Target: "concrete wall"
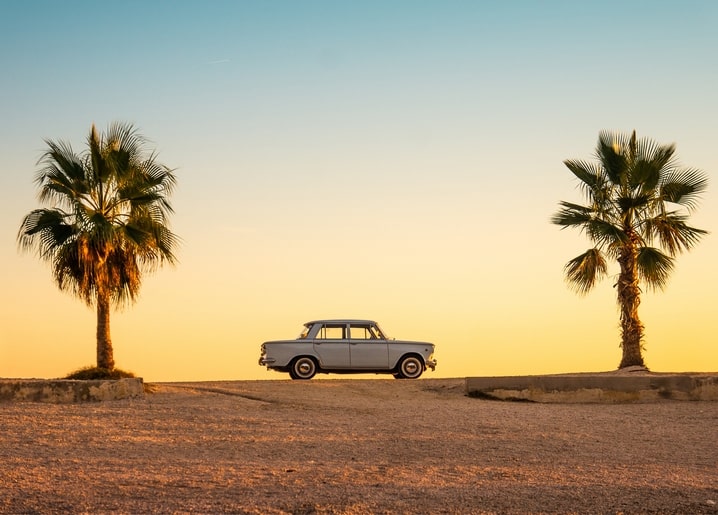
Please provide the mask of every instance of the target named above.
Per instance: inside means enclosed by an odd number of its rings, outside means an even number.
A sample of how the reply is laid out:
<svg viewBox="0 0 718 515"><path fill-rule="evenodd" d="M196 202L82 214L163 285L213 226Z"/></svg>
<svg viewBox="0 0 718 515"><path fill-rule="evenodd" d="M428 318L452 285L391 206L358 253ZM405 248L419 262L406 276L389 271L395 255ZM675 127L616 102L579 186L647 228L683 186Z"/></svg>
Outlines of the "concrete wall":
<svg viewBox="0 0 718 515"><path fill-rule="evenodd" d="M704 374L656 374L647 373L636 375L596 374L466 378L466 393L470 396L490 399L541 402L547 403L556 402L616 403L629 402L653 402L665 399L703 401L718 401L718 375Z"/></svg>
<svg viewBox="0 0 718 515"><path fill-rule="evenodd" d="M114 400L144 396L143 378L127 378L116 380L52 380L30 379L0 379L0 402L34 402L57 403L70 403Z"/></svg>

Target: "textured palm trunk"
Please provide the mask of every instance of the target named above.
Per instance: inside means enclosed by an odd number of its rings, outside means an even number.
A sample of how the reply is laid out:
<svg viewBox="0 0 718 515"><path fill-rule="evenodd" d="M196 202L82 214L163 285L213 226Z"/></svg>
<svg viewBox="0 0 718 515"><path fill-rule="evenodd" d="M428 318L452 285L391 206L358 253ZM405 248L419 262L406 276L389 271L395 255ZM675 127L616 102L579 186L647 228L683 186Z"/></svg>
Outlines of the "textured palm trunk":
<svg viewBox="0 0 718 515"><path fill-rule="evenodd" d="M622 338L622 358L619 368L623 368L631 366L645 366L642 356L643 326L638 315L638 308L640 304L640 289L638 284L637 263L637 248L633 243L622 248L618 261L620 265L620 273L617 286Z"/></svg>
<svg viewBox="0 0 718 515"><path fill-rule="evenodd" d="M109 370L113 370L115 366L113 354L112 344L110 336L110 300L108 294L98 294L97 301L97 331L96 335L97 343L97 367Z"/></svg>

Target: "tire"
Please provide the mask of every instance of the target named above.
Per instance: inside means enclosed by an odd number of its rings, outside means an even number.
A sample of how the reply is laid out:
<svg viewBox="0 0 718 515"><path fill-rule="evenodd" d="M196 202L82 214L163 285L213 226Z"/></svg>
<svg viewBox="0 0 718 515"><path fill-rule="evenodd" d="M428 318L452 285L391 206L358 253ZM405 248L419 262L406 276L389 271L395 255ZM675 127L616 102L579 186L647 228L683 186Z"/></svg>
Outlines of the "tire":
<svg viewBox="0 0 718 515"><path fill-rule="evenodd" d="M295 380L309 380L317 373L317 365L314 359L305 356L294 359L290 367L290 377Z"/></svg>
<svg viewBox="0 0 718 515"><path fill-rule="evenodd" d="M420 377L424 370L424 364L420 357L410 355L402 358L398 367L398 374L401 378L410 379L416 379Z"/></svg>

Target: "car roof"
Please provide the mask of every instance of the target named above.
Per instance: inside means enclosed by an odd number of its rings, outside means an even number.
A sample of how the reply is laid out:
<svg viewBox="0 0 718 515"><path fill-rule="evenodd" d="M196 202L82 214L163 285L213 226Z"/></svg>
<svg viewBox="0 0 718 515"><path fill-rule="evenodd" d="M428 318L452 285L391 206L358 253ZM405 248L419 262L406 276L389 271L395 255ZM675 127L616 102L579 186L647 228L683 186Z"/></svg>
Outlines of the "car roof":
<svg viewBox="0 0 718 515"><path fill-rule="evenodd" d="M319 323L340 324L371 324L378 325L375 321L371 320L361 319L324 319L320 320L315 320L305 323L305 327Z"/></svg>

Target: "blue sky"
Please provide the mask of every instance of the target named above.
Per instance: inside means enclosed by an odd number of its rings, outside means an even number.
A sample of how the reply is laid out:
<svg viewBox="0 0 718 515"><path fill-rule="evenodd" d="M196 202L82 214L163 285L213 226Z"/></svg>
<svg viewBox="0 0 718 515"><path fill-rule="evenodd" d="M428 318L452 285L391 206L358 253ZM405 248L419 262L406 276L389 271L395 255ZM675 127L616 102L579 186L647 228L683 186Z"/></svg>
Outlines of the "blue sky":
<svg viewBox="0 0 718 515"><path fill-rule="evenodd" d="M3 2L0 20L0 195L0 260L6 278L0 304L9 306L0 330L0 376L60 373L93 360L93 315L81 303L55 291L46 265L16 251L15 235L23 214L36 207L32 178L46 138L68 140L80 151L93 121L101 128L116 119L135 123L159 151L161 160L178 171L174 229L184 240L179 267L149 277L139 304L115 317L115 352L152 378L267 377L254 360L260 340L292 336L304 320L336 315L376 318L391 332L406 337L436 336L447 375L609 369L618 361L617 315L609 283L585 300L568 292L560 277L563 263L583 251L588 243L547 223L559 200L580 200L564 158L591 158L599 130L631 131L677 146L679 159L714 176L718 78L716 66L718 4L709 1L547 2L450 1L44 2ZM715 238L711 236L680 262L668 292L645 299L649 346L660 369L681 366L718 368L713 342L716 326L701 310L716 305ZM663 310L678 305L693 305L689 326L698 328L691 348L671 346ZM27 321L40 299L44 299L68 336L48 352L45 333ZM711 187L694 219L696 226L715 232L716 196ZM336 285L347 277L358 284L371 284L375 297L354 294L352 287ZM169 374L157 364L170 351L186 358ZM32 365L28 355L57 352L52 365ZM571 346L587 325L594 328L584 351Z"/></svg>

